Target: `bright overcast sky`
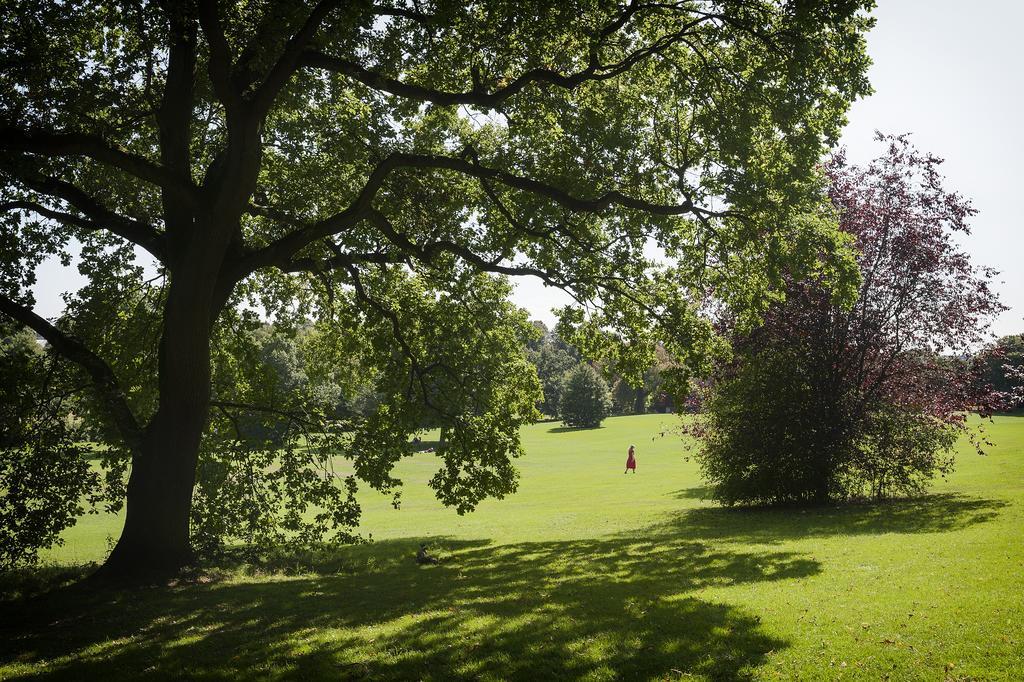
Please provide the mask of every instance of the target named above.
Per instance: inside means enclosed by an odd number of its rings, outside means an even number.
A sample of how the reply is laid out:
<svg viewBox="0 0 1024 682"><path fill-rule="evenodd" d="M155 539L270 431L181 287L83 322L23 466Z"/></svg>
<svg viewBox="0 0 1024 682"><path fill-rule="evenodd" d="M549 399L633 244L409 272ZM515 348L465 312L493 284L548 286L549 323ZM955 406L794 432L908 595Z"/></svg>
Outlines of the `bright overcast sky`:
<svg viewBox="0 0 1024 682"><path fill-rule="evenodd" d="M854 104L842 142L848 148L851 161L862 163L876 156L881 149L872 140L875 129L889 133L911 132L916 146L946 159L947 186L969 197L980 212L973 222L973 234L961 241L976 263L1000 269L997 287L1003 302L1011 308L992 327L997 335L1024 332L1024 270L1020 261L1024 251L1021 210L1015 200L1024 194L1024 173L1019 165L1024 159L1024 53L1020 46L1020 32L1024 22L1024 0L882 0L875 12L877 23L867 42L874 63L869 74L876 94ZM59 293L82 284L76 272L51 261L40 268L36 290L39 312L49 318L61 314ZM560 292L526 279L520 281L514 299L536 318L553 324L551 308L563 305L569 300Z"/></svg>

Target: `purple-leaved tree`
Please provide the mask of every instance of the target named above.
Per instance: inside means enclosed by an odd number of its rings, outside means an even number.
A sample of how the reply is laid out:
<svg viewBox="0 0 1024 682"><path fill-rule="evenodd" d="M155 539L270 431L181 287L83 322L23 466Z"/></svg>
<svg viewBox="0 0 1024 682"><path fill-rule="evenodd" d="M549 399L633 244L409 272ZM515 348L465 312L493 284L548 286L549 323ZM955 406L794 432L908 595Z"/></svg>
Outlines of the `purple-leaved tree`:
<svg viewBox="0 0 1024 682"><path fill-rule="evenodd" d="M759 329L734 335L735 356L719 373L707 392L704 413L689 430L699 436L701 462L719 500L728 503L816 502L863 497L877 498L920 492L936 473L946 473L952 465L951 449L959 435L969 431L980 452L986 441L968 427L967 416L972 410L985 414L997 406L998 395L983 379L983 364L972 353L984 341L991 318L1003 309L990 285L994 270L975 266L954 239L970 233L969 220L976 212L966 198L943 187L939 158L916 150L905 136L879 136L886 152L866 166L851 165L840 151L825 166L829 195L856 254L861 279L854 302L838 300L819 279L791 280L785 301L771 307Z"/></svg>

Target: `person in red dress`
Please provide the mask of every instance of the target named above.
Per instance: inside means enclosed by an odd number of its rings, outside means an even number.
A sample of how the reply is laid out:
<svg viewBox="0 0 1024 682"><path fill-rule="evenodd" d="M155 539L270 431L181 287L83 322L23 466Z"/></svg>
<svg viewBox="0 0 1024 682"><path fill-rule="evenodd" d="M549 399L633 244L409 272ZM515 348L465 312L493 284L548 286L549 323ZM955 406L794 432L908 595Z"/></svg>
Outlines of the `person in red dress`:
<svg viewBox="0 0 1024 682"><path fill-rule="evenodd" d="M633 470L634 475L636 472L636 462L634 450L634 445L630 445L628 452L628 456L626 464L626 469L624 472L624 474L629 472L629 470Z"/></svg>

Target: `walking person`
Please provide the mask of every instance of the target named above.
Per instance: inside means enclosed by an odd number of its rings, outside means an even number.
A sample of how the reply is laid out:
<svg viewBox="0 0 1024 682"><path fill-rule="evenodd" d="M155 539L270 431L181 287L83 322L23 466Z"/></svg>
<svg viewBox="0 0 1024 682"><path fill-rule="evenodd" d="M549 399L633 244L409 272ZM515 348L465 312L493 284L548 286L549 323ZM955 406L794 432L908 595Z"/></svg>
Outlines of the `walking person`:
<svg viewBox="0 0 1024 682"><path fill-rule="evenodd" d="M636 471L636 462L634 449L635 447L634 445L630 445L628 452L628 456L626 464L626 469L624 472L624 474L629 472L631 469L635 475Z"/></svg>

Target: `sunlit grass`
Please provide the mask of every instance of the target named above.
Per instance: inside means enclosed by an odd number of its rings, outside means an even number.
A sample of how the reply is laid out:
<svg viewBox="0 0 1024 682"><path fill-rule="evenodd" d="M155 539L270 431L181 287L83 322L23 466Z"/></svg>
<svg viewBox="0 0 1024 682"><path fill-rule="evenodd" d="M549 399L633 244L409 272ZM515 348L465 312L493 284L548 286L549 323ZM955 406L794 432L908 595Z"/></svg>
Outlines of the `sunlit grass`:
<svg viewBox="0 0 1024 682"><path fill-rule="evenodd" d="M123 593L63 594L5 606L0 627L0 679L33 676L72 679L153 677L383 679L893 679L1020 679L1024 664L1024 510L1024 417L1002 417L990 430L998 447L980 458L964 443L955 473L925 498L881 505L761 512L723 510L706 501L695 463L686 460L676 437L659 435L674 425L672 417L651 415L607 420L600 430L572 432L548 423L527 428L520 491L506 500L485 502L476 513L460 517L435 501L425 484L438 464L429 454L404 462L399 473L406 483L399 511L380 495L363 493L364 534L373 534L373 544L350 547L277 571L239 567L208 571L204 580ZM101 559L119 524L116 517L91 517L67 534L67 545L50 553L49 560L67 563ZM418 567L412 559L421 540L443 559L439 566ZM623 475L626 447L637 444L638 474Z"/></svg>

